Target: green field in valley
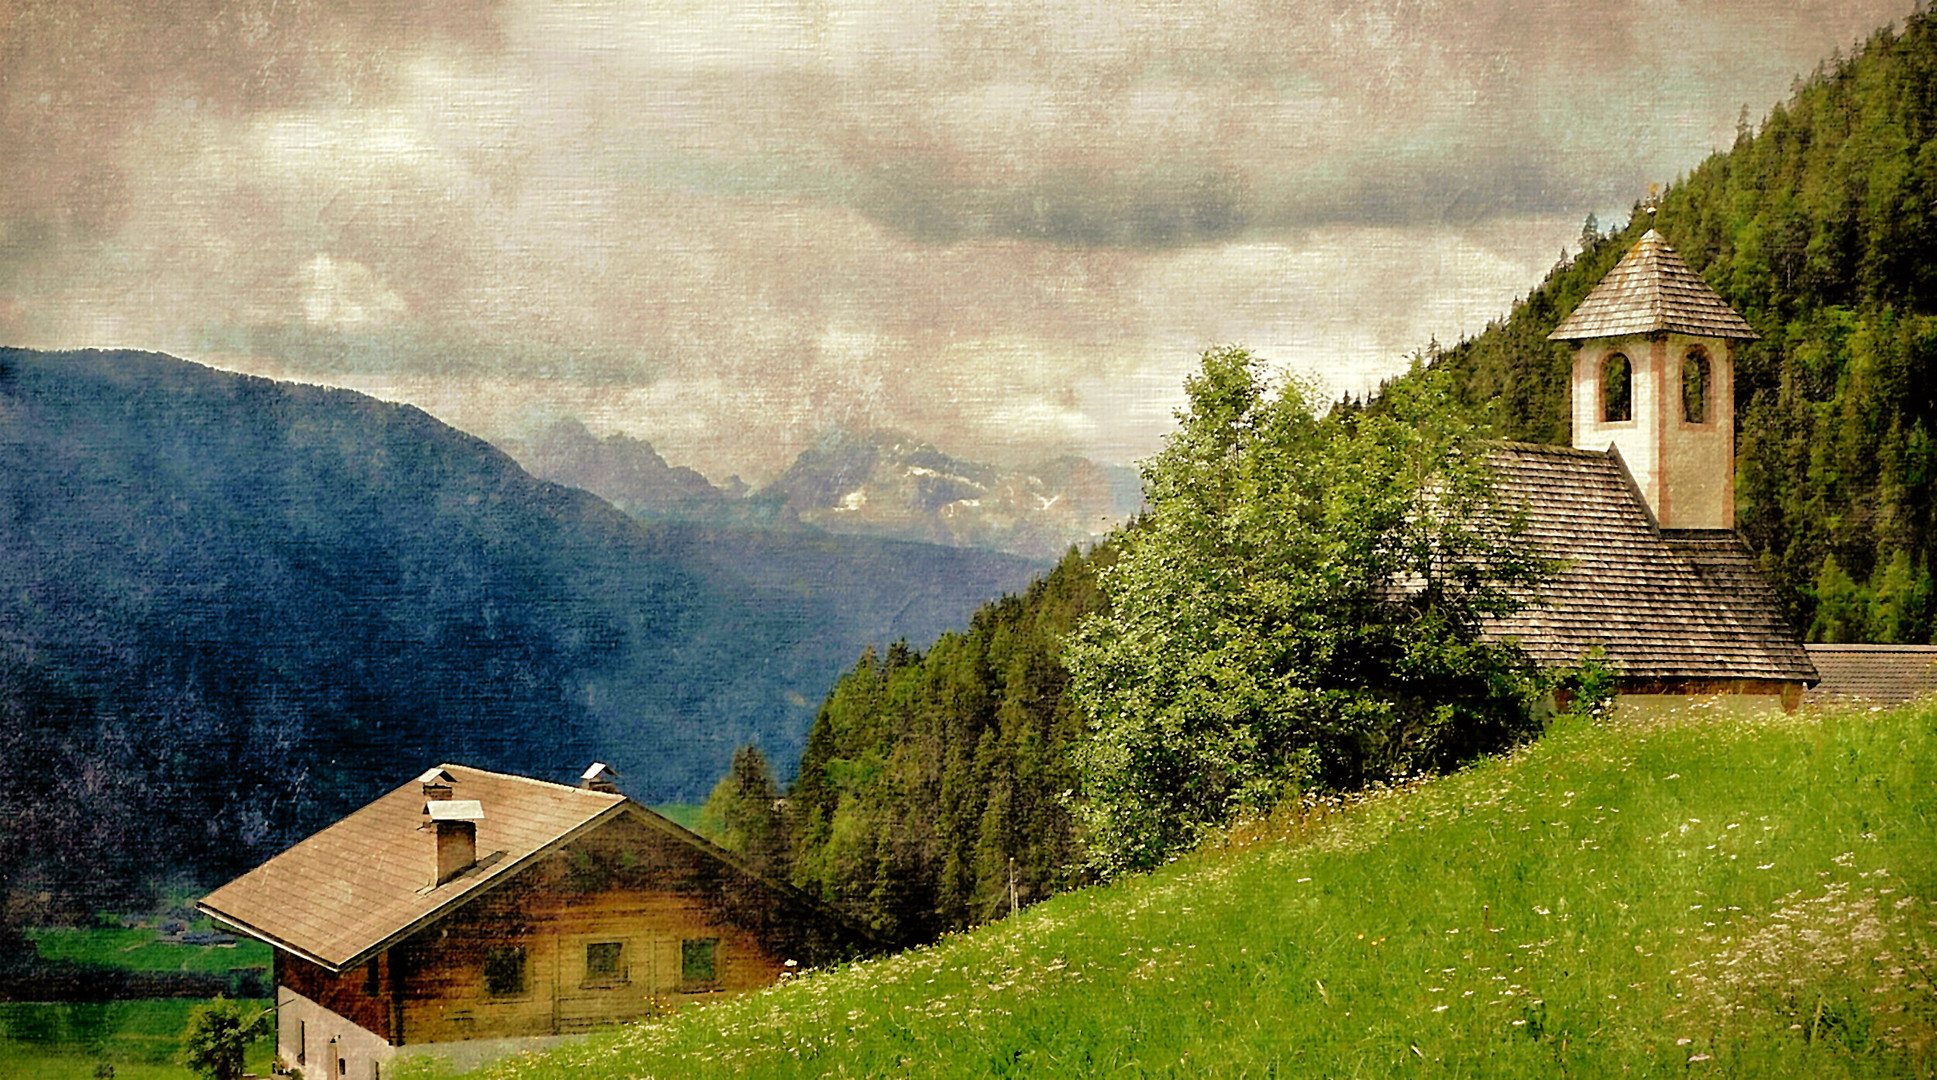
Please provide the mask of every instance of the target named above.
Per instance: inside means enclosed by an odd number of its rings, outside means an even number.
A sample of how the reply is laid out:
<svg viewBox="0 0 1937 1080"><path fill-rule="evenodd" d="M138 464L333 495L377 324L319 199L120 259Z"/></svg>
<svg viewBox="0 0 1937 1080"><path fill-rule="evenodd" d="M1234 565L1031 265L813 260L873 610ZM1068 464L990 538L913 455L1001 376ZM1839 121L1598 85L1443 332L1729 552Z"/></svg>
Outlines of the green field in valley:
<svg viewBox="0 0 1937 1080"><path fill-rule="evenodd" d="M653 806L654 811L683 827L692 830L698 830L703 804L696 803L666 803Z"/></svg>
<svg viewBox="0 0 1937 1080"><path fill-rule="evenodd" d="M102 1065L112 1066L115 1080L188 1080L195 1075L175 1062L190 1010L202 1002L185 998L94 1003L0 1003L0 1080L47 1080L94 1077ZM186 972L225 974L239 968L269 968L269 946L246 938L231 946L180 945L159 941L156 929L142 927L96 926L83 928L40 928L26 932L42 960L139 971ZM249 1069L266 1074L273 1060L273 1041L263 1038L246 1059ZM204 932L211 926L205 918L189 925ZM266 999L248 1003L267 1008Z"/></svg>
<svg viewBox="0 0 1937 1080"><path fill-rule="evenodd" d="M234 969L254 967L267 970L271 961L271 948L264 943L243 936L232 946L181 945L160 941L155 929L91 927L87 928L52 928L31 930L26 933L42 959L146 971L180 971L225 974ZM208 930L206 920L196 928Z"/></svg>
<svg viewBox="0 0 1937 1080"><path fill-rule="evenodd" d="M0 1003L0 1076L12 1080L83 1080L105 1074L102 1065L112 1066L114 1080L189 1080L196 1075L175 1062L190 1010L200 1003L192 1000L145 1000L107 1003ZM273 1059L272 1039L260 1039L245 1058L245 1068L266 1076ZM245 1002L252 1007L268 1007L269 1000Z"/></svg>
<svg viewBox="0 0 1937 1080"><path fill-rule="evenodd" d="M1565 720L1536 744L1457 773L1347 803L1313 805L1246 828L1153 874L1056 897L1009 920L906 953L806 976L761 993L606 1034L548 1057L501 1063L492 1077L783 1076L1591 1076L1882 1077L1931 1075L1937 1012L1931 977L1937 941L1937 706L1739 720L1695 710L1639 723Z"/></svg>

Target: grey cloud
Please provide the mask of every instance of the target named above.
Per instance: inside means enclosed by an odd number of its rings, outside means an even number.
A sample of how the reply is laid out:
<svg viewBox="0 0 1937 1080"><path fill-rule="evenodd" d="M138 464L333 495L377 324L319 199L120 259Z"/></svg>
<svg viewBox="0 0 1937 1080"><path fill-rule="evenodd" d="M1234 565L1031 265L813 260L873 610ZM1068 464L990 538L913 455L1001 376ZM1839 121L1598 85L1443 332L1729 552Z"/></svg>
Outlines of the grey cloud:
<svg viewBox="0 0 1937 1080"><path fill-rule="evenodd" d="M374 100L388 90L398 65L427 45L486 50L498 45L494 0L12 0L0 21L0 226L10 247L61 231L83 241L113 232L125 218L130 184L125 140L143 126L163 100L228 117L319 103Z"/></svg>
<svg viewBox="0 0 1937 1080"><path fill-rule="evenodd" d="M729 164L721 172L807 178L798 193L849 205L903 234L936 244L988 237L1138 248L1214 243L1264 230L1348 221L1415 223L1570 210L1622 193L1621 203L1715 147L1741 104L1760 109L1821 56L1905 12L1904 2L1802 5L1753 0L1701 5L1469 3L1352 3L1220 5L1215 20L1184 4L1130 5L1121 19L1101 28L1056 6L944 5L917 46L815 79L753 63L694 72L685 99L710 120L685 149ZM1662 122L1692 105L1714 121L1691 131ZM741 107L749 96L786 104L780 111ZM733 91L706 86L709 78L731 79Z"/></svg>
<svg viewBox="0 0 1937 1080"><path fill-rule="evenodd" d="M199 355L276 357L293 369L321 379L346 379L379 375L411 377L432 376L459 379L495 376L512 370L529 380L560 382L591 390L649 385L674 361L662 352L595 342L563 343L490 334L462 325L409 324L361 329L311 327L289 323L241 325L215 322L192 332L183 339L187 348Z"/></svg>
<svg viewBox="0 0 1937 1080"><path fill-rule="evenodd" d="M1101 174L1071 169L1054 170L1014 185L950 184L937 178L938 169L920 160L885 161L868 169L852 193L852 205L874 219L924 243L951 244L973 239L1001 238L1082 247L1157 248L1220 242L1242 235L1252 223L1254 201L1243 178L1189 162L1165 162L1124 174Z"/></svg>

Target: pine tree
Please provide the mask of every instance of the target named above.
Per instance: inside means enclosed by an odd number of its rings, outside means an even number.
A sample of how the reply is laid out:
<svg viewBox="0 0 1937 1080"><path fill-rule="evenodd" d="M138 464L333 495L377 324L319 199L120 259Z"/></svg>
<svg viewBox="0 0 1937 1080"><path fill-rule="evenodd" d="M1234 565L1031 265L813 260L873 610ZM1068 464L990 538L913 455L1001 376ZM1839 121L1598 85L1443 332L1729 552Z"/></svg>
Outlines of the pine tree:
<svg viewBox="0 0 1937 1080"><path fill-rule="evenodd" d="M740 856L743 862L757 873L774 880L789 880L791 865L791 843L787 817L769 764L758 748L749 744L735 750L728 774L714 787L700 814L700 831L724 848Z"/></svg>

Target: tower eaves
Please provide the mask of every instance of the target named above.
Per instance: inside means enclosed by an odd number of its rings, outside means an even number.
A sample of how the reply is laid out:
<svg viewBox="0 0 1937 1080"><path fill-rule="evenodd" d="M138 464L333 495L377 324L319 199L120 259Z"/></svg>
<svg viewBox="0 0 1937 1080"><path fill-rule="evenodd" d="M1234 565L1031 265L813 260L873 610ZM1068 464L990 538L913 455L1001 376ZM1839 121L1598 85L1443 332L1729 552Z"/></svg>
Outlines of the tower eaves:
<svg viewBox="0 0 1937 1080"><path fill-rule="evenodd" d="M1557 341L1578 341L1662 332L1739 340L1757 340L1760 336L1698 275L1693 272L1658 232L1650 228L1563 322L1547 337Z"/></svg>

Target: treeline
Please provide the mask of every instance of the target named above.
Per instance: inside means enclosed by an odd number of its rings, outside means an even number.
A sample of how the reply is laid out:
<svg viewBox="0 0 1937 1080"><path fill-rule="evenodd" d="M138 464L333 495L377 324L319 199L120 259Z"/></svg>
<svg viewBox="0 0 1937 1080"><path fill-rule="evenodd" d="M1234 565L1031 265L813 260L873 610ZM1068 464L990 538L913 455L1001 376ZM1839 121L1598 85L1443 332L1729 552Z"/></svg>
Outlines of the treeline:
<svg viewBox="0 0 1937 1080"><path fill-rule="evenodd" d="M864 922L881 939L909 944L988 920L1017 903L1032 902L1071 885L1081 873L1069 798L1078 785L1071 751L1084 726L1065 693L1069 676L1060 658L1064 640L1082 618L1105 604L1096 575L1113 557L1106 545L1084 554L1073 550L1022 595L1009 595L978 610L966 632L946 634L924 654L898 642L881 654L870 648L833 688L810 731L798 778L785 799L779 801L764 762L746 749L709 800L701 828L757 865Z"/></svg>
<svg viewBox="0 0 1937 1080"><path fill-rule="evenodd" d="M1714 156L1664 194L1653 225L1763 336L1739 350L1737 364L1737 525L1779 587L1794 619L1812 640L1894 643L1937 641L1937 588L1932 578L1933 486L1937 480L1937 161L1937 22L1920 11L1901 30L1876 33L1855 56L1821 68L1754 132L1744 125L1732 150ZM1589 219L1579 256L1558 266L1507 318L1439 356L1437 366L1455 372L1469 401L1497 399L1495 423L1503 436L1541 442L1567 442L1570 350L1545 338L1651 223L1639 207L1628 227L1603 235Z"/></svg>

